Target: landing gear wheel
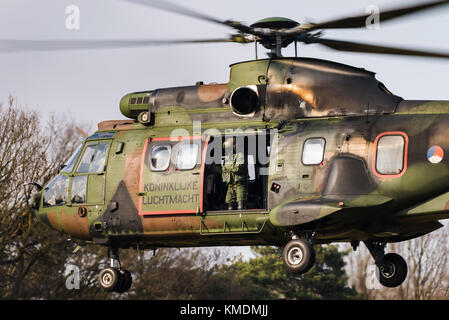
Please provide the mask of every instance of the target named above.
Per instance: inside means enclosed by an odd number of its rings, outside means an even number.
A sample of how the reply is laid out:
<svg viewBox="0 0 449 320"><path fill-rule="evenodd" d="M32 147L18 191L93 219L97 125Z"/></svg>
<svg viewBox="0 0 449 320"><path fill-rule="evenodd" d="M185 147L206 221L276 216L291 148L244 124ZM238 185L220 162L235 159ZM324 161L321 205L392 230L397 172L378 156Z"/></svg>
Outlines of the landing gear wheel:
<svg viewBox="0 0 449 320"><path fill-rule="evenodd" d="M101 287L106 291L114 291L116 288L120 280L119 271L115 268L109 267L104 269L99 273L98 280L99 282Z"/></svg>
<svg viewBox="0 0 449 320"><path fill-rule="evenodd" d="M123 293L129 290L132 284L132 278L131 274L128 270L124 269L119 269L118 271L119 277L119 281L114 291L118 293Z"/></svg>
<svg viewBox="0 0 449 320"><path fill-rule="evenodd" d="M283 252L283 258L284 264L288 272L295 274L302 274L307 272L314 265L315 259L315 252L312 245L308 242L300 239L296 239L291 241L284 247Z"/></svg>
<svg viewBox="0 0 449 320"><path fill-rule="evenodd" d="M391 288L396 287L402 284L406 277L408 272L407 264L405 260L399 255L394 253L387 253L383 258L382 265L378 266L379 274L379 281L383 286Z"/></svg>

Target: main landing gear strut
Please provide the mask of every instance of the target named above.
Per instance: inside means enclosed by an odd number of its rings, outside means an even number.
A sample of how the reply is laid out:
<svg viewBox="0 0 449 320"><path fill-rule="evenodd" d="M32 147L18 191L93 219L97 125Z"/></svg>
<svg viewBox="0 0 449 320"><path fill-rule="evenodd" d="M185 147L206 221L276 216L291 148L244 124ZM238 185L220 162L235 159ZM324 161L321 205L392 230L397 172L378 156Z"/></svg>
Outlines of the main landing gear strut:
<svg viewBox="0 0 449 320"><path fill-rule="evenodd" d="M108 248L108 257L110 260L110 266L105 268L100 271L98 278L99 283L102 288L106 291L113 291L119 293L123 293L127 291L131 287L132 283L132 278L131 274L127 269L122 268L118 257L118 248ZM114 266L118 263L118 267Z"/></svg>
<svg viewBox="0 0 449 320"><path fill-rule="evenodd" d="M373 257L378 270L376 274L380 283L384 286L392 288L401 285L406 278L408 270L406 261L399 255L395 253L391 253L385 254L385 247L386 243L380 242L367 242L365 244ZM315 262L315 252L313 246L313 237L309 237L307 240L295 238L288 242L283 249L282 256L285 267L288 272L295 274L303 274L312 268ZM353 244L356 249L358 242Z"/></svg>
<svg viewBox="0 0 449 320"><path fill-rule="evenodd" d="M379 272L376 274L380 283L384 286L392 288L401 285L406 278L408 272L407 263L400 255L395 253L391 253L385 254L384 251L386 243L378 242L364 242L370 252L375 261L377 267Z"/></svg>

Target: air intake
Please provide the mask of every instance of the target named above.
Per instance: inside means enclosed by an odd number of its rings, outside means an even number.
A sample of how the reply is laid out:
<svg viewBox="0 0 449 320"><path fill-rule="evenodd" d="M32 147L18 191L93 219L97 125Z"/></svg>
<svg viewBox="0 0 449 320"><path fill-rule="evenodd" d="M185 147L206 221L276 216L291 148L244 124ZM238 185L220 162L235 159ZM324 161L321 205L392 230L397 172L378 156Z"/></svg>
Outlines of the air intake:
<svg viewBox="0 0 449 320"><path fill-rule="evenodd" d="M256 110L260 103L257 88L254 84L249 86L245 86L235 89L231 95L230 99L230 103L233 113L239 116L244 116L249 117L255 114Z"/></svg>

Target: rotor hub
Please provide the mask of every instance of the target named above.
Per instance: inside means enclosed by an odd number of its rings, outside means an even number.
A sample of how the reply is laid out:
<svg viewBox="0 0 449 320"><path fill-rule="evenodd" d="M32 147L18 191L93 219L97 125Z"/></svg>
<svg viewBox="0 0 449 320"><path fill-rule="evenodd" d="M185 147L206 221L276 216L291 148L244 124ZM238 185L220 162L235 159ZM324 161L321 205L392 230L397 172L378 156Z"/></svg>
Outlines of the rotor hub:
<svg viewBox="0 0 449 320"><path fill-rule="evenodd" d="M289 36L284 33L284 31L301 26L298 22L287 18L281 17L271 17L263 19L257 21L250 26L258 36L257 42L263 45L267 49L271 50L270 56L277 57L281 56L281 48L284 48L291 44L296 38Z"/></svg>
<svg viewBox="0 0 449 320"><path fill-rule="evenodd" d="M287 18L281 17L268 17L270 18L265 18L257 21L249 26L252 28L267 28L276 30L283 29L287 29L295 27L300 25L299 23L293 20Z"/></svg>

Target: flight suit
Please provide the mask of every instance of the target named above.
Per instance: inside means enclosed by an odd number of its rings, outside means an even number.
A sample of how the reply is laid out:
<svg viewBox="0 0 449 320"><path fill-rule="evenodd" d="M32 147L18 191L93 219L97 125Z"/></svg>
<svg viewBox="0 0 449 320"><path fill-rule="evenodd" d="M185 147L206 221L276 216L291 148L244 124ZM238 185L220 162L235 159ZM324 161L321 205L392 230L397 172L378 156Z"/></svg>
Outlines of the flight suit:
<svg viewBox="0 0 449 320"><path fill-rule="evenodd" d="M233 206L236 202L238 206L237 209L241 210L246 208L247 195L248 175L248 170L244 155L240 152L236 153L226 154L222 170L222 177L227 187L227 191L225 201L228 205L229 210L233 209Z"/></svg>

